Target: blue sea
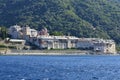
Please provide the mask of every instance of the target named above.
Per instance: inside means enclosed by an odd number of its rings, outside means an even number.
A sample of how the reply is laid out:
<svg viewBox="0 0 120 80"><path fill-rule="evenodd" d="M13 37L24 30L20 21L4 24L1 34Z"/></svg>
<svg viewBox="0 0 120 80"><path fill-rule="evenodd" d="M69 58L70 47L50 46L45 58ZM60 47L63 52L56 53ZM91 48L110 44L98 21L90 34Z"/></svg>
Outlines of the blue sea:
<svg viewBox="0 0 120 80"><path fill-rule="evenodd" d="M79 56L75 55L76 56L0 56L0 80L120 80L120 56L104 56L98 55L90 56L86 55L82 56L78 55Z"/></svg>

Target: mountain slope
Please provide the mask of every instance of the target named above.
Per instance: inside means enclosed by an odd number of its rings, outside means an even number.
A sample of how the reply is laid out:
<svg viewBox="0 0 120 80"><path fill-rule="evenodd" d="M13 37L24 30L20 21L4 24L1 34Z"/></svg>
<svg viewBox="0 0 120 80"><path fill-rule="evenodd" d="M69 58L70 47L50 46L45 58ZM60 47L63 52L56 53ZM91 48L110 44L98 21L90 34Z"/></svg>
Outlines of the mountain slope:
<svg viewBox="0 0 120 80"><path fill-rule="evenodd" d="M120 19L119 21L120 17L119 11L120 5L118 2L110 0L1 0L0 3L0 25L2 26L6 26L8 27L15 24L25 25L29 25L39 30L40 29L43 27L47 27L50 33L51 33L54 31L59 31L66 35L68 34L80 37L95 37L106 38L110 38L114 39L117 43L120 43L120 31L119 33L120 27Z"/></svg>

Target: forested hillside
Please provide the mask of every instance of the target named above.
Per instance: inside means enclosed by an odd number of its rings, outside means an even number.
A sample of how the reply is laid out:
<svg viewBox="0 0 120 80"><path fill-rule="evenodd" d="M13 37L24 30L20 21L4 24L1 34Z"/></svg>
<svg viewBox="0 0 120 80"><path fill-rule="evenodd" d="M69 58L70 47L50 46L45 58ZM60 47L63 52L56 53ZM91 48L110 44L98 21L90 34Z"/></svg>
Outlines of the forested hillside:
<svg viewBox="0 0 120 80"><path fill-rule="evenodd" d="M8 27L12 25L17 24L24 26L24 25L28 25L39 30L40 29L43 27L47 27L49 31L51 34L55 31L57 31L66 35L70 34L71 35L81 37L93 37L106 38L110 38L114 39L117 43L120 43L120 0L0 0L0 26L4 26Z"/></svg>

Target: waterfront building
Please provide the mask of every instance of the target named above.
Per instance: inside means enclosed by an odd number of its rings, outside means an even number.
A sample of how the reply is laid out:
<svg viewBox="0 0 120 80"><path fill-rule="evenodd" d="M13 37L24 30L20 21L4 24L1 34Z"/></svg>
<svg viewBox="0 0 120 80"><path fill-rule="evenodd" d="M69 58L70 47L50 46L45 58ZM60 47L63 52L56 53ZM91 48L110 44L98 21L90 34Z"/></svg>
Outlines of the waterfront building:
<svg viewBox="0 0 120 80"><path fill-rule="evenodd" d="M115 42L112 40L108 40L97 38L79 38L78 42L77 43L77 47L78 49L91 50L97 53L116 53L116 49Z"/></svg>
<svg viewBox="0 0 120 80"><path fill-rule="evenodd" d="M82 49L86 50L93 49L93 47L94 43L93 45L94 41L98 38L79 38L79 39L77 43L78 44L76 44L78 49Z"/></svg>
<svg viewBox="0 0 120 80"><path fill-rule="evenodd" d="M25 44L26 41L21 39L11 39L7 38L6 41L7 46L15 47L20 50L24 48Z"/></svg>
<svg viewBox="0 0 120 80"><path fill-rule="evenodd" d="M80 38L73 36L55 36L49 35L47 28L44 28L39 31L38 31L34 29L32 29L28 26L23 27L21 28L20 26L16 25L12 26L9 29L9 34L13 37L11 38L20 39L20 38L26 40L26 42L28 42L36 46L40 49L68 49L73 48L87 50L91 50L95 52L104 53L116 53L116 49L115 42L112 40L106 40L98 38Z"/></svg>
<svg viewBox="0 0 120 80"><path fill-rule="evenodd" d="M41 49L65 49L72 48L76 48L76 43L78 39L77 37L71 36L39 36L35 39L33 40L36 42L34 42L36 46L37 46Z"/></svg>
<svg viewBox="0 0 120 80"><path fill-rule="evenodd" d="M101 40L94 42L94 51L96 52L110 54L116 54L116 49L115 42L112 40L102 40L101 38Z"/></svg>

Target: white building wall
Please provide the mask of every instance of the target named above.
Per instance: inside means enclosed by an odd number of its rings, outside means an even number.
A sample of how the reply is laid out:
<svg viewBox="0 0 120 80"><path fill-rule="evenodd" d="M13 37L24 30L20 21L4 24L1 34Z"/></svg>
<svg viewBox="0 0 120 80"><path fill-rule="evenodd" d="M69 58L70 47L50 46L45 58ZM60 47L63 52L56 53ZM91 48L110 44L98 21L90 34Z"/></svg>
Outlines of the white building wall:
<svg viewBox="0 0 120 80"><path fill-rule="evenodd" d="M93 42L92 41L80 40L79 40L76 45L78 49L79 48L88 48L93 47Z"/></svg>
<svg viewBox="0 0 120 80"><path fill-rule="evenodd" d="M40 45L39 47L41 47L41 48L47 48L47 49L65 49L69 47L75 47L76 46L75 43L72 43L73 44L69 43L69 46L68 45L67 39L65 39L63 38L63 40L60 38L60 41L58 35L57 38L54 38L54 36L53 37L45 37L44 35L43 37L38 37L38 39L41 39L43 43L39 43ZM38 43L36 43L36 46ZM73 45L71 46L71 45ZM55 36L56 37L56 36ZM71 42L71 41L70 41Z"/></svg>

